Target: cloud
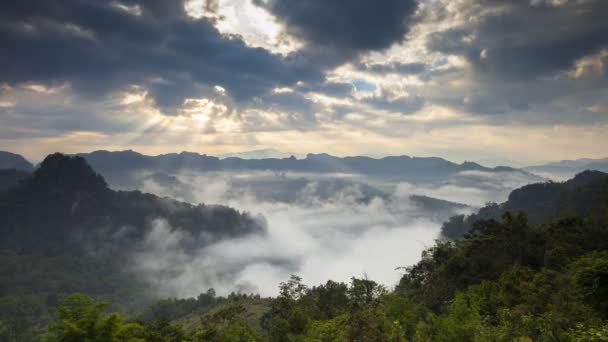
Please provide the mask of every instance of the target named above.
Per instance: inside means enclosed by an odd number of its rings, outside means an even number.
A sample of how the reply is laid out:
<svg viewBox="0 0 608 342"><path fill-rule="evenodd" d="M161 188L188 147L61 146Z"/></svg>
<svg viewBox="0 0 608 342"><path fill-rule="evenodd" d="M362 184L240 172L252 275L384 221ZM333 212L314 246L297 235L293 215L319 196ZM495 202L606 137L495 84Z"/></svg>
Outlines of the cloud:
<svg viewBox="0 0 608 342"><path fill-rule="evenodd" d="M608 3L602 0L549 2L535 1L475 0L461 5L458 9L470 15L470 19L462 25L432 34L428 42L428 47L432 50L444 53L462 55L475 67L478 72L495 75L500 78L531 79L572 68L577 59L597 52L608 44L608 24L604 18L608 8ZM484 9L484 14L478 15L472 14L480 7Z"/></svg>
<svg viewBox="0 0 608 342"><path fill-rule="evenodd" d="M428 68L426 64L419 62L408 63L392 62L388 63L361 64L357 66L361 69L361 70L380 74L388 74L390 73L408 75L416 75L425 72Z"/></svg>
<svg viewBox="0 0 608 342"><path fill-rule="evenodd" d="M214 86L218 85L226 89L226 93L237 101L247 101L276 87L292 85L301 80L316 80L322 78L321 72L304 65L292 58L273 54L261 48L249 48L239 37L222 35L214 26L212 20L205 18L197 19L186 15L182 1L153 1L125 0L121 2L72 0L64 3L27 1L5 3L0 6L0 39L5 49L0 58L0 81L13 85L26 82L32 82L50 85L60 82L69 82L80 95L95 99L125 89L134 84L145 87L158 106L170 113L187 98L200 98L213 93Z"/></svg>
<svg viewBox="0 0 608 342"><path fill-rule="evenodd" d="M311 0L307 1L289 0L255 0L256 4L267 9L281 22L288 33L305 42L306 46L301 55L316 59L322 57L327 65L337 65L366 52L385 49L396 43L402 42L412 23L417 6L417 1L411 0L387 0L383 1L363 0L342 1L338 0Z"/></svg>
<svg viewBox="0 0 608 342"><path fill-rule="evenodd" d="M199 238L187 234L163 221L156 221L151 224L143 244L137 248L130 261L130 266L164 296L194 296L212 286L222 295L235 291L259 293L263 295L276 295L278 283L288 278L290 274L300 274L311 286L328 280L347 281L352 276L361 276L365 273L389 287L396 284L401 275L395 268L417 262L422 250L431 245L438 235L441 222L451 214L461 213L457 210L433 211L422 208L408 197L420 189L413 185L393 184L387 188L386 198L380 190L373 190L354 175L319 175L300 173L275 174L271 172L181 174L175 175L184 186L165 186L150 179L143 184L143 191L179 197L195 202L220 202L253 213L262 213L267 223L267 233L226 239L210 245L201 243L201 248L195 247Z"/></svg>
<svg viewBox="0 0 608 342"><path fill-rule="evenodd" d="M236 291L276 296L278 283L288 278L290 274L299 274L309 284L314 285L328 280L347 281L352 276L361 276L366 273L372 278L390 287L396 284L401 275L395 268L412 264L419 260L421 251L432 244L438 236L441 224L451 215L470 212L470 208L448 208L428 207L412 199L411 195L420 194L482 206L489 201L503 202L513 188L529 183L532 178L517 172L493 173L471 171L431 184L413 184L387 178L379 179L353 174L324 174L289 172L279 174L268 171L255 172L181 173L169 182L161 182L168 177L152 178L141 175L145 180L140 186L141 190L194 202L222 203L256 214L264 215L267 229L265 233L225 239L209 245L203 237L193 236L160 220L151 224L143 244L136 249L130 260L130 266L164 296L192 297L213 286L221 295Z"/></svg>
<svg viewBox="0 0 608 342"><path fill-rule="evenodd" d="M376 96L376 95L364 99L364 102L371 105L376 108L382 110L404 114L414 113L418 111L423 108L425 102L423 98L415 95L409 96L387 97L381 94Z"/></svg>
<svg viewBox="0 0 608 342"><path fill-rule="evenodd" d="M426 19L444 28L427 33L426 47L431 52L460 57L466 61L466 73L447 75L435 79L441 81L440 86L427 88L428 98L435 102L441 103L476 114L498 114L511 115L529 121L545 124L568 121L575 121L581 111L580 99L585 92L606 88L608 84L605 69L601 67L603 53L608 47L608 25L603 15L608 9L608 3L600 0L580 1L528 1L472 0L455 2L450 6L431 6L426 9ZM581 122L596 122L603 119L597 115L593 121L587 114ZM584 70L594 69L601 77L593 77ZM559 101L560 107L552 105Z"/></svg>
<svg viewBox="0 0 608 342"><path fill-rule="evenodd" d="M0 4L0 40L4 49L0 57L0 142L3 149L27 153L38 158L56 150L79 152L86 150L134 148L154 153L188 150L215 153L286 146L293 152L329 152L335 154L388 154L439 155L462 160L498 153L508 159L545 160L547 155L574 158L582 152L602 158L598 142L606 139L599 131L608 121L608 45L605 1L451 0L329 1L259 0L195 1L126 0L118 1L71 0L59 2L23 0ZM487 131L512 140L487 139L481 152L478 138ZM532 151L522 141L542 141L543 148ZM575 140L558 132L581 132Z"/></svg>

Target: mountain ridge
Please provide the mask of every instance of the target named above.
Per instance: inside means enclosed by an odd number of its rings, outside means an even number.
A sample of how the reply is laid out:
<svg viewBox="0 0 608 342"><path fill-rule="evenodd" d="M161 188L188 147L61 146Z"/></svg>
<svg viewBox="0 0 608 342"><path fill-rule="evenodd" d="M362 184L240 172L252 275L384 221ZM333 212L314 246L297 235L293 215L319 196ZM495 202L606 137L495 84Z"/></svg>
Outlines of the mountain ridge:
<svg viewBox="0 0 608 342"><path fill-rule="evenodd" d="M121 151L113 151L100 150L92 152L75 154L86 159L91 166L103 174L107 172L118 172L144 170L157 170L167 172L173 172L187 170L206 172L211 171L240 171L244 170L261 171L274 171L281 172L285 171L327 173L353 173L377 176L401 176L417 180L423 180L452 175L465 171L496 172L516 172L531 177L541 178L522 170L506 166L499 166L491 168L472 162L455 163L439 157L390 156L379 158L363 156L335 157L326 153L315 154L309 153L302 159L298 159L292 156L288 158L246 159L231 157L223 159L205 154L190 152L172 153L149 156L131 150Z"/></svg>
<svg viewBox="0 0 608 342"><path fill-rule="evenodd" d="M280 158L244 158L224 155L216 156L186 151L152 155L147 155L130 149L118 151L98 150L90 152L73 154L85 158L94 169L104 171L112 171L119 167L126 167L132 169L143 169L157 167L179 169L193 169L201 171L240 170L272 170L326 172L351 172L367 174L397 173L399 167L425 168L443 166L455 171L516 172L525 172L521 169L505 166L487 167L473 161L465 161L459 164L440 157L420 157L404 155L382 157L378 158L363 155L339 157L324 153L307 153L304 158L296 158L293 154ZM10 152L0 151L0 157L6 155L23 161L30 166L23 166L24 171L33 171L34 166L21 156ZM0 162L0 169L16 168L15 167L3 166ZM377 163L376 167L364 165L365 163ZM387 167L384 173L380 166ZM258 151L276 151L270 149Z"/></svg>

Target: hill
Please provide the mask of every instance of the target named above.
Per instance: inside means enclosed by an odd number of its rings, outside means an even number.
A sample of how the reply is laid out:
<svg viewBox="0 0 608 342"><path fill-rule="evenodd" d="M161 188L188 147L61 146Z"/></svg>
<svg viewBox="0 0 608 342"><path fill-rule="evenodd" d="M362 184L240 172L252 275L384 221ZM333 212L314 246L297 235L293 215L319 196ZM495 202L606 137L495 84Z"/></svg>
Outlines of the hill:
<svg viewBox="0 0 608 342"><path fill-rule="evenodd" d="M557 180L568 179L579 173L580 173L586 170L593 170L605 172L608 172L608 158L598 159L583 158L585 159L570 160L566 160L538 165L530 166L523 168L524 170Z"/></svg>
<svg viewBox="0 0 608 342"><path fill-rule="evenodd" d="M14 169L22 171L31 172L34 168L32 164L20 155L4 151L0 151L0 169Z"/></svg>
<svg viewBox="0 0 608 342"><path fill-rule="evenodd" d="M529 220L532 224L547 223L563 217L590 217L594 218L606 216L608 212L608 174L597 171L584 171L573 178L563 183L556 183L552 182L531 184L512 191L507 201L501 204L491 203L482 208L476 213L468 216L462 215L451 217L449 221L442 225L442 234L446 237L452 239L458 239L471 229L476 221L481 220L493 219L498 220L506 212L526 212Z"/></svg>

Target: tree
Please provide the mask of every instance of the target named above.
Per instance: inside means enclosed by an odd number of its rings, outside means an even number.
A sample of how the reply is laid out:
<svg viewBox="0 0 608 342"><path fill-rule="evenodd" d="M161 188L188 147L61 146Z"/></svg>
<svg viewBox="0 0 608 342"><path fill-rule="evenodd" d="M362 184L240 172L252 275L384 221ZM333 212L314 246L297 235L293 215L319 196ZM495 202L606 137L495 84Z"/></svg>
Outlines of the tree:
<svg viewBox="0 0 608 342"><path fill-rule="evenodd" d="M101 342L133 342L144 341L141 337L143 329L142 326L136 323L129 323L125 324L119 314L115 313L106 314L104 311L107 307L109 303L101 302L97 302L85 295L81 294L74 294L67 297L58 309L57 315L55 321L49 324L46 340L50 342L78 342L82 341Z"/></svg>
<svg viewBox="0 0 608 342"><path fill-rule="evenodd" d="M377 299L381 295L387 293L386 287L385 288L374 281L367 279L366 275L364 279L359 279L352 276L350 286L347 292L351 305L358 306L364 306L370 304Z"/></svg>
<svg viewBox="0 0 608 342"><path fill-rule="evenodd" d="M233 305L222 309L212 315L205 316L201 318L201 324L194 336L194 340L200 342L254 342L260 340L255 330L243 317L246 310L242 305Z"/></svg>
<svg viewBox="0 0 608 342"><path fill-rule="evenodd" d="M181 326L176 325L172 324L167 318L162 318L151 322L145 325L143 336L146 342L181 342L185 340L185 334Z"/></svg>

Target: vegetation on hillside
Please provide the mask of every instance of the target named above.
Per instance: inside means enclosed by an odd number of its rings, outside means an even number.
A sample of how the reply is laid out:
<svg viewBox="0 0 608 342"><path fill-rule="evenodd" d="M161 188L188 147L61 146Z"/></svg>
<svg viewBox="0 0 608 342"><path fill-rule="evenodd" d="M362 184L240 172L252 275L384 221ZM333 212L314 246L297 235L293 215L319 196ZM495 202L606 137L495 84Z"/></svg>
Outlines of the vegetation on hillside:
<svg viewBox="0 0 608 342"><path fill-rule="evenodd" d="M528 220L533 224L549 223L562 218L570 217L607 219L608 213L608 174L597 171L584 171L568 181L561 183L550 182L530 184L512 191L507 201L501 204L489 203L476 213L469 215L459 215L451 217L442 227L442 235L449 239L459 239L472 228L477 221L492 219L498 220L505 212L527 212Z"/></svg>

